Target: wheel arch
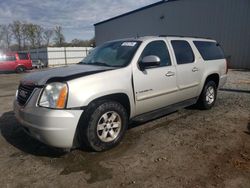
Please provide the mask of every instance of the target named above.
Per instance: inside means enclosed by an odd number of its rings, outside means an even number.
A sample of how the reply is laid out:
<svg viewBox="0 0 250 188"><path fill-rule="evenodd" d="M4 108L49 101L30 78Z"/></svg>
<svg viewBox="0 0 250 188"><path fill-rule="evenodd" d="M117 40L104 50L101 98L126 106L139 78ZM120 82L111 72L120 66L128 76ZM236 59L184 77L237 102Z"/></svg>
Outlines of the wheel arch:
<svg viewBox="0 0 250 188"><path fill-rule="evenodd" d="M128 118L130 117L131 111L131 107L129 98L127 94L123 93L113 93L115 94L110 94L96 98L90 102L88 106L92 103L95 102L107 100L111 100L119 103L125 108L129 117Z"/></svg>
<svg viewBox="0 0 250 188"><path fill-rule="evenodd" d="M219 85L219 81L220 77L218 73L213 73L209 75L208 75L204 83L204 85L209 81L214 81L216 85L217 89Z"/></svg>
<svg viewBox="0 0 250 188"><path fill-rule="evenodd" d="M25 70L23 71L27 70L27 67L25 65L21 64L17 64L15 68L16 73L19 67L20 69L21 67Z"/></svg>
<svg viewBox="0 0 250 188"><path fill-rule="evenodd" d="M220 75L218 73L214 72L207 74L207 76L204 76L202 80L204 80L200 83L202 83L199 90L198 96L200 96L204 87L205 87L206 83L211 80L215 82L217 89L219 86Z"/></svg>
<svg viewBox="0 0 250 188"><path fill-rule="evenodd" d="M87 130L87 126L81 126L81 122L88 122L91 114L95 108L96 106L100 105L104 102L109 101L114 101L119 103L124 107L127 112L128 116L128 120L130 116L131 108L129 98L127 94L123 93L115 93L113 94L109 94L104 96L98 97L92 100L85 108L79 120L75 134L74 139L74 144L73 144L75 148L82 147L88 147L85 149L91 149L90 145L85 143L87 143L87 141L86 137L81 137L81 134L87 135L90 134Z"/></svg>

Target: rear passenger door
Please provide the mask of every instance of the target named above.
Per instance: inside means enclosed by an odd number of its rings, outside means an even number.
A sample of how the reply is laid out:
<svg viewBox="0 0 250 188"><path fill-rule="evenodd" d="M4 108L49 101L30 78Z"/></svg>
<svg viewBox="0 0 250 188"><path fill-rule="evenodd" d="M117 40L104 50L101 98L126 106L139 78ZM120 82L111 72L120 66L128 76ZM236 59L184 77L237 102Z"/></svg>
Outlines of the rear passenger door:
<svg viewBox="0 0 250 188"><path fill-rule="evenodd" d="M176 69L171 60L168 47L165 40L156 40L150 42L146 44L138 60L137 66L134 67L133 74L133 80L135 92L136 114L140 114L158 109L169 105L174 103L178 100L176 94L178 91L176 83ZM159 57L161 61L159 66L149 67L144 70L139 70L138 64L142 58L152 55Z"/></svg>
<svg viewBox="0 0 250 188"><path fill-rule="evenodd" d="M177 83L179 91L180 99L184 101L185 100L193 98L197 96L198 94L198 90L201 80L202 76L201 74L202 64L198 59L192 49L191 44L193 47L193 44L185 40L171 40L171 43L175 56L177 75Z"/></svg>

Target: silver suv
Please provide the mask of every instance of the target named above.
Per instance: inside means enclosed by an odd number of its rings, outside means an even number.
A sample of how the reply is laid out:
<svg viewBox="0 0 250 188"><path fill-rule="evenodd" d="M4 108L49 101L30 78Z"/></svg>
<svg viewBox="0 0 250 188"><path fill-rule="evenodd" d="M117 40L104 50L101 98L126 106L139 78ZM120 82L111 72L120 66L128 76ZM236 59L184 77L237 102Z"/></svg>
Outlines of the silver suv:
<svg viewBox="0 0 250 188"><path fill-rule="evenodd" d="M69 148L84 145L96 151L102 151L113 147L119 143L124 135L130 120L144 121L164 115L190 105L196 104L203 109L209 109L214 105L218 88L225 84L227 77L227 64L222 50L216 41L207 39L184 37L173 37L163 36L161 37L147 37L118 40L105 43L93 49L88 56L76 65L57 68L30 74L21 80L14 103L14 109L16 116L28 134L46 144L61 148Z"/></svg>

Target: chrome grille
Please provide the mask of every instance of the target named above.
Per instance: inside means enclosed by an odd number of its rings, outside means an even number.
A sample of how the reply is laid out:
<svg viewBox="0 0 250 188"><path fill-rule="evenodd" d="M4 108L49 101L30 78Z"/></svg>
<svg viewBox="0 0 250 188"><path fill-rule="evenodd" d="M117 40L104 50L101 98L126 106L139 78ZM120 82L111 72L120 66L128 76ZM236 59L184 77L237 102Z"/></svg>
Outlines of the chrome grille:
<svg viewBox="0 0 250 188"><path fill-rule="evenodd" d="M31 95L35 88L35 86L33 85L24 85L20 84L18 88L18 92L17 99L18 103L23 106L24 105L25 105Z"/></svg>

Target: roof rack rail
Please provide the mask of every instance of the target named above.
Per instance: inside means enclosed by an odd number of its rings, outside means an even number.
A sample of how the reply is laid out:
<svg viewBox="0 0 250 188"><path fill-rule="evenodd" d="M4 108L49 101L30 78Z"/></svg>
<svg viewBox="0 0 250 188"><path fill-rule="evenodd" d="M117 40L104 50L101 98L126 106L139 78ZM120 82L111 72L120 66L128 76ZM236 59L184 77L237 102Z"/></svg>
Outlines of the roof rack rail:
<svg viewBox="0 0 250 188"><path fill-rule="evenodd" d="M213 38L205 37L194 36L190 36L176 35L159 35L159 37L184 37L197 38L207 39L211 39Z"/></svg>

